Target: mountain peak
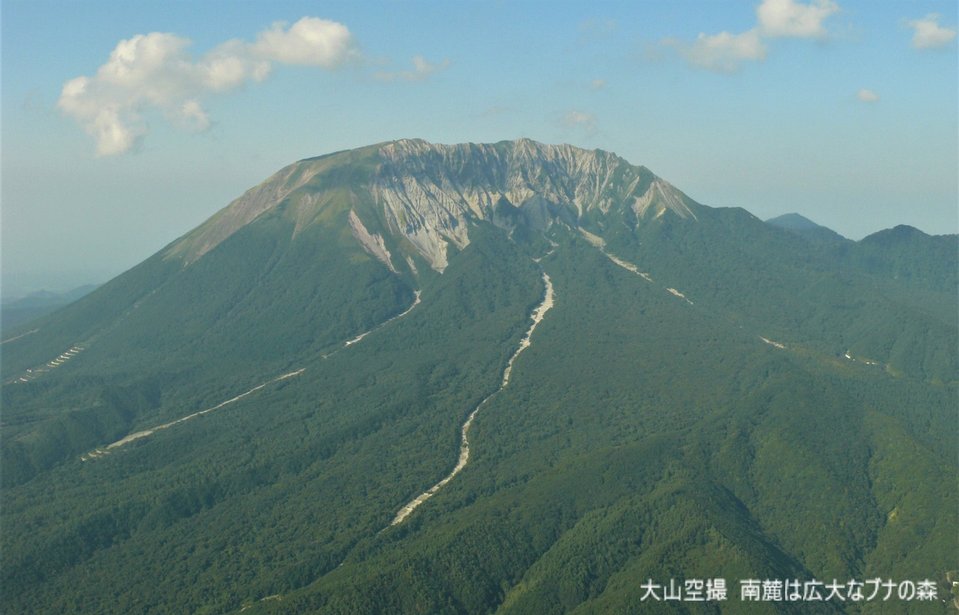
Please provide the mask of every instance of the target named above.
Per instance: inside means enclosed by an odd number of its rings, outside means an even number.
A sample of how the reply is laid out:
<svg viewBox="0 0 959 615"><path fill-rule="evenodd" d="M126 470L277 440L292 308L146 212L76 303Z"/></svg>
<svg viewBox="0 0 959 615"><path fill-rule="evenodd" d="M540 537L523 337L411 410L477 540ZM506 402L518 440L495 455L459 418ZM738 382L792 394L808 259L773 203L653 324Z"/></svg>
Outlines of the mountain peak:
<svg viewBox="0 0 959 615"><path fill-rule="evenodd" d="M766 223L778 227L790 230L808 230L820 228L826 228L797 213L788 213L766 220Z"/></svg>
<svg viewBox="0 0 959 615"><path fill-rule="evenodd" d="M862 240L865 242L885 242L908 241L917 238L926 238L930 236L915 227L907 225L898 225L892 228L881 230L868 236Z"/></svg>
<svg viewBox="0 0 959 615"><path fill-rule="evenodd" d="M669 214L694 221L698 204L644 167L632 165L617 155L601 150L588 150L565 144L549 145L526 138L489 144L437 144L413 137L300 161L282 169L257 187L250 190L174 246L166 253L192 262L248 223L279 208L283 202L297 219L297 228L321 217L315 208L351 206L350 228L372 229L380 225L380 233L405 240L437 271L445 270L449 245L461 249L469 244L469 227L477 221L489 221L501 226L524 224L542 231L558 220L577 227L584 217L622 215L631 226ZM372 230L367 230L362 243L382 242Z"/></svg>
<svg viewBox="0 0 959 615"><path fill-rule="evenodd" d="M843 236L824 226L820 225L805 217L797 213L789 213L766 220L766 224L779 228L804 237L809 240L821 242L842 242L846 240Z"/></svg>

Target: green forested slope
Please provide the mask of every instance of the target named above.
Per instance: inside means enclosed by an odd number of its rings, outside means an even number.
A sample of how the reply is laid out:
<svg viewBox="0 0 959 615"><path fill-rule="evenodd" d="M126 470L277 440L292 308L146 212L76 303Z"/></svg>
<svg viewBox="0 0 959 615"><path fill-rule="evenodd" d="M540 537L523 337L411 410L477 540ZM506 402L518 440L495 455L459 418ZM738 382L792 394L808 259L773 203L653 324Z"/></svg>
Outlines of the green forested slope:
<svg viewBox="0 0 959 615"><path fill-rule="evenodd" d="M514 374L515 380L480 417L475 430L477 459L457 481L411 518L408 528L392 529L314 585L268 606L276 612L529 612L648 610L639 585L648 578L862 578L894 574L941 578L955 562L956 515L942 510L941 503L954 502L955 443L942 458L903 432L909 414L895 405L861 400L861 387L897 391L901 384L886 375L865 370L851 373L776 349L608 263L583 244L544 262L557 288L557 304ZM954 390L942 388L924 403L943 425L950 415ZM882 466L905 454L904 467L923 470L922 484ZM908 505L913 530L904 535L894 508Z"/></svg>
<svg viewBox="0 0 959 615"><path fill-rule="evenodd" d="M957 236L917 238L911 260L931 267L929 275L918 274L907 281L895 281L884 273L850 263L850 259L825 251L788 231L772 228L740 209L705 209L697 221L664 218L650 221L633 233L620 224L605 234L611 251L651 273L656 280L679 289L700 306L767 337L840 357L850 350L851 357L870 361L891 373L936 382L955 382L959 373L957 322L955 303L959 267L955 256L947 259L948 247L959 248Z"/></svg>
<svg viewBox="0 0 959 615"><path fill-rule="evenodd" d="M182 427L173 428L97 460L81 462L75 456L43 475L4 493L5 524L18 530L4 534L4 600L13 610L50 609L66 612L195 611L211 605L219 612L240 598L289 590L332 568L352 544L385 526L405 495L423 487L452 464L458 444L455 437L467 407L495 388L509 348L521 336L528 310L541 294L535 269L500 238L485 248L479 239L452 270L424 292L423 304L402 321L404 326L384 329L363 342L324 361L319 354L306 361L304 375Z"/></svg>
<svg viewBox="0 0 959 615"><path fill-rule="evenodd" d="M31 324L40 330L4 346L4 379L9 383L76 344L85 348L77 356L31 381L3 387L3 484L18 484L51 465L114 440L132 430L164 422L214 405L264 381L306 357L313 357L404 310L413 300L413 290L402 278L392 275L358 248L324 226L312 226L293 239L293 225L279 217L267 217L241 230L199 261L188 266L156 256L64 310Z"/></svg>
<svg viewBox="0 0 959 615"><path fill-rule="evenodd" d="M361 182L370 179L373 149L305 161L282 177L280 201L241 225L232 207L164 251L77 302L31 325L39 330L2 346L2 611L63 613L298 613L944 612L945 603L743 605L738 579L932 579L945 595L947 571L958 569L956 262L937 262L956 241L901 230L830 249L734 209L709 209L659 185L661 201L577 210L535 195L521 204L499 199L489 220L474 212L457 224L469 224L469 246L448 245L442 274L414 244L429 232L415 210L429 194L411 189L400 230ZM487 177L502 183L517 161L474 169L464 146L452 175L428 159L416 173L448 188L443 207ZM730 600L699 604L644 601L643 583L726 578ZM399 525L389 525L399 508L449 474L457 462L463 420L487 397L469 433L470 459L463 471ZM556 297L502 389L503 374L544 295L543 272L549 275ZM632 176L641 194L657 181L648 169L617 166L602 201L634 194L622 184ZM568 187L553 157L530 172L550 190ZM111 450L109 443L232 400L229 404ZM349 214L360 215L380 254L358 241ZM22 377L75 345L83 351L52 369ZM276 185L267 182L242 203L258 207ZM577 225L605 240L605 249L586 241ZM493 157L518 146L497 143L483 154ZM82 461L94 448L109 454Z"/></svg>

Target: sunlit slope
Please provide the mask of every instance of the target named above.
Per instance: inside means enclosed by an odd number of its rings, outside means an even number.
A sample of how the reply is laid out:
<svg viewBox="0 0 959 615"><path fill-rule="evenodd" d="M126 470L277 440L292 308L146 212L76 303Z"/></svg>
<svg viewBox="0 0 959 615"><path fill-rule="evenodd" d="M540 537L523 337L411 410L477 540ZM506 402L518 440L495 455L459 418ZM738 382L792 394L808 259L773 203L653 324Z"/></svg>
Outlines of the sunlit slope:
<svg viewBox="0 0 959 615"><path fill-rule="evenodd" d="M3 610L14 612L330 612L512 613L657 611L641 598L646 580L726 578L732 599L716 608L736 614L739 578L938 580L959 567L957 553L957 335L954 261L939 262L957 237L932 238L900 228L867 240L829 245L771 226L738 209L714 209L696 203L648 170L605 152L521 141L447 146L407 140L296 162L251 190L191 233L75 304L33 323L3 345ZM400 523L392 525L402 507L449 475L461 456L463 422L486 399L469 432L469 464ZM554 292L551 307L526 341L548 279ZM826 610L857 612L851 605L829 603Z"/></svg>
<svg viewBox="0 0 959 615"><path fill-rule="evenodd" d="M410 281L383 268L351 238L345 209L328 225L314 224L295 234L295 225L280 215L267 215L244 227L193 264L157 255L76 303L30 325L39 331L4 345L4 484L18 483L54 463L116 439L144 422L169 420L227 398L306 357L315 356L403 311L414 299ZM84 349L69 361L50 367L48 362L75 345Z"/></svg>
<svg viewBox="0 0 959 615"><path fill-rule="evenodd" d="M692 300L718 315L772 339L842 358L848 351L852 361L873 365L893 375L903 375L933 382L955 382L959 373L956 307L959 241L956 236L929 237L915 231L908 248L901 245L897 250L876 251L870 238L852 246L845 255L834 253L787 231L769 226L741 209L704 209L696 223L668 218L652 220L631 232L618 225L591 231L603 233L610 251L640 266L658 280L681 289Z"/></svg>
<svg viewBox="0 0 959 615"><path fill-rule="evenodd" d="M178 429L172 428L99 460L84 462L75 459L7 493L4 512L10 523L32 526L32 532L5 534L4 586L19 589L6 595L14 610L40 605L52 610L122 612L153 605L161 611L194 610L213 605L225 610L236 592L249 596L294 588L329 570L358 542L382 530L404 499L451 465L458 444L454 438L465 409L497 386L497 372L524 331L528 310L539 298L538 274L501 239L478 240L424 295L422 305L402 320L327 359L313 358L301 377Z"/></svg>
<svg viewBox="0 0 959 615"><path fill-rule="evenodd" d="M955 501L953 443L943 443L952 455L943 458L922 442L937 441L936 427L910 437L902 425L911 418L894 402L883 405L880 395L865 396L862 389L880 387L901 395L900 384L881 373L849 373L771 346L594 255L586 245L563 246L545 264L557 287L557 304L514 377L515 381L476 424L476 462L448 492L437 496L404 527L367 542L339 569L269 608L329 611L504 612L618 611L640 608L641 584L649 578L845 578L895 574L940 577L954 565L955 516L940 505ZM881 466L903 454L931 480L916 481ZM908 504L915 532L907 538L889 517L893 501ZM951 392L941 391L925 402L939 408L938 427L948 425ZM888 548L909 541L908 554Z"/></svg>

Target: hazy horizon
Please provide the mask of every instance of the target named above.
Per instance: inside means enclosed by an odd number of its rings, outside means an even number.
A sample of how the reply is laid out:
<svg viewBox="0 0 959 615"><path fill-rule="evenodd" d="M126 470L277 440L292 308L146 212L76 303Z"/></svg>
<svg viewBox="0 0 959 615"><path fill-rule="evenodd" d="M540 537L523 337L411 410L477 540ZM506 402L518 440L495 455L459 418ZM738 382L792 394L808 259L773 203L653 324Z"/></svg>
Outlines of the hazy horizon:
<svg viewBox="0 0 959 615"><path fill-rule="evenodd" d="M133 267L144 259L138 260L119 265L115 268L105 268L85 270L68 269L64 270L34 271L24 271L8 272L4 269L3 278L0 282L0 301L5 303L22 298L36 292L47 291L57 293L65 293L83 286L103 284ZM785 212L768 217L767 220L780 215L795 213L807 218L802 212ZM171 238L165 245L195 227L191 227L176 237ZM143 259L162 249L162 245L148 255ZM885 227L872 232L877 232L892 227ZM863 237L848 238L858 241ZM902 222L910 227L915 225Z"/></svg>
<svg viewBox="0 0 959 615"><path fill-rule="evenodd" d="M905 5L823 1L808 2L650 4L646 3L541 4L332 4L319 8L309 2L240 3L224 13L220 4L7 2L3 3L2 282L4 295L105 281L150 256L283 166L299 159L403 137L446 143L490 142L521 137L611 151L651 170L706 206L741 206L763 220L794 211L853 240L904 223L932 235L959 231L959 126L955 3L930 1Z"/></svg>

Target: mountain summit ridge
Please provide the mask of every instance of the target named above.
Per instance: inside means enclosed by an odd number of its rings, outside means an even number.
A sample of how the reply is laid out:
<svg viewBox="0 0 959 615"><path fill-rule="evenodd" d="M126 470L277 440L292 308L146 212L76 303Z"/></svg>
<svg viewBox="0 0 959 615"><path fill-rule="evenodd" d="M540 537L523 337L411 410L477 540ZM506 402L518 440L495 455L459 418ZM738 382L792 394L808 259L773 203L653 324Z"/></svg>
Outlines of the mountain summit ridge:
<svg viewBox="0 0 959 615"><path fill-rule="evenodd" d="M591 215L603 217L619 207L633 226L646 216L661 217L668 212L681 218L695 220L699 204L650 171L603 150L589 150L567 145L548 145L525 138L489 144L435 144L419 139L402 139L302 160L285 167L240 197L200 227L174 244L166 253L191 263L248 223L288 203L299 228L323 217L323 207L345 200L328 198L336 194L352 204L351 227L379 228L382 234L394 235L405 248L425 259L434 270L442 272L448 264L447 251L451 245L459 251L469 245L469 223L481 220L508 227L516 223L517 214L531 227L543 230L558 220L575 227ZM370 242L357 237L365 246Z"/></svg>

